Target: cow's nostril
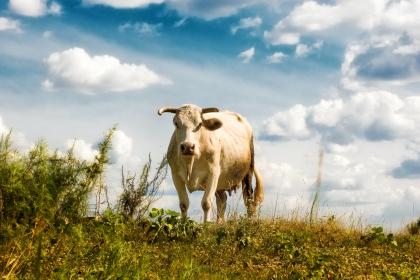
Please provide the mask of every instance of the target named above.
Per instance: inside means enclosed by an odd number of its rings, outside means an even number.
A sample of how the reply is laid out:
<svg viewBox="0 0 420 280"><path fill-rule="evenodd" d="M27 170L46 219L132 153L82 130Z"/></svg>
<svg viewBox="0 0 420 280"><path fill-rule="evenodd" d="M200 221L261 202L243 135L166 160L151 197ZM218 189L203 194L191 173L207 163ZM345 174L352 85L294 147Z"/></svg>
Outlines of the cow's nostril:
<svg viewBox="0 0 420 280"><path fill-rule="evenodd" d="M195 144L192 144L191 146L191 150L194 150L195 146Z"/></svg>
<svg viewBox="0 0 420 280"><path fill-rule="evenodd" d="M184 145L186 144L182 144L180 145L181 151L185 151L186 146Z"/></svg>

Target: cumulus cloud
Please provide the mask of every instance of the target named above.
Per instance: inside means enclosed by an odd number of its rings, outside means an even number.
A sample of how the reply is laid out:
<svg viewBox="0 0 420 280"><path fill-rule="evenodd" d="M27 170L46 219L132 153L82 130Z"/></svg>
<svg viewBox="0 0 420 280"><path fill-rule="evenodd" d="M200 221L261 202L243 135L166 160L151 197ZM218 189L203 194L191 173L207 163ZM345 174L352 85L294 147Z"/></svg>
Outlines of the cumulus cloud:
<svg viewBox="0 0 420 280"><path fill-rule="evenodd" d="M308 45L299 43L296 47L295 50L295 56L298 57L305 57L312 52L321 48L323 44L323 41L318 41L312 45Z"/></svg>
<svg viewBox="0 0 420 280"><path fill-rule="evenodd" d="M2 117L0 115L0 138L5 136L11 133L10 137L14 147L18 148L20 150L24 150L24 151L28 150L32 145L33 147L33 143L30 142L22 132L16 131L6 125L3 121Z"/></svg>
<svg viewBox="0 0 420 280"><path fill-rule="evenodd" d="M265 140L284 140L297 139L301 140L311 138L311 132L307 125L306 119L308 115L308 111L306 107L299 104L292 107L286 111L279 112L263 122L263 128L260 137Z"/></svg>
<svg viewBox="0 0 420 280"><path fill-rule="evenodd" d="M10 129L4 124L2 119L0 115L0 136L4 136L2 135L9 133L10 131Z"/></svg>
<svg viewBox="0 0 420 280"><path fill-rule="evenodd" d="M9 0L9 9L15 13L21 15L31 17L36 17L43 16L48 14L55 15L61 15L61 6L57 2L44 0Z"/></svg>
<svg viewBox="0 0 420 280"><path fill-rule="evenodd" d="M342 78L341 83L344 89L356 90L368 87L377 83L381 83L381 85L388 84L400 85L420 81L420 42L415 41L403 35L393 41L383 42L379 43L375 41L363 44L354 44L347 47L345 55L345 59L342 65Z"/></svg>
<svg viewBox="0 0 420 280"><path fill-rule="evenodd" d="M302 35L309 35L321 37L333 37L340 40L356 38L354 36L363 36L363 32L370 32L379 35L401 34L405 32L410 36L417 38L420 34L420 22L416 20L420 10L420 3L416 0L399 1L383 0L357 0L351 1L341 0L337 0L332 3L319 3L315 1L306 1L294 8L286 17L281 20L269 31L265 32L265 37L268 42L274 45L285 44L298 44ZM294 40L283 40L285 34L294 34Z"/></svg>
<svg viewBox="0 0 420 280"><path fill-rule="evenodd" d="M300 34L296 32L279 32L277 33L265 31L264 36L265 40L269 41L272 45L294 45L300 42Z"/></svg>
<svg viewBox="0 0 420 280"><path fill-rule="evenodd" d="M284 53L280 52L275 52L271 55L266 57L268 58L267 59L268 63L274 64L277 63L281 63L286 55Z"/></svg>
<svg viewBox="0 0 420 280"><path fill-rule="evenodd" d="M160 76L151 70L144 64L133 64L123 63L113 56L107 55L100 55L92 56L81 48L72 48L61 52L52 53L45 61L48 71L49 76L43 83L44 87L49 90L60 89L73 89L90 94L101 92L118 92L139 90L154 84L168 84L168 80Z"/></svg>
<svg viewBox="0 0 420 280"><path fill-rule="evenodd" d="M311 187L313 180L300 170L285 162L271 162L263 158L257 159L258 167L264 179L265 197L262 211L269 215L273 211L277 211L273 214L288 214L298 209L298 208L305 211L310 207Z"/></svg>
<svg viewBox="0 0 420 280"><path fill-rule="evenodd" d="M258 27L262 24L262 20L260 17L256 16L257 17L249 17L240 19L240 20L238 24L231 27L231 31L233 35L234 34L239 30L244 29L249 29Z"/></svg>
<svg viewBox="0 0 420 280"><path fill-rule="evenodd" d="M0 31L10 31L21 32L21 25L20 21L11 19L4 17L0 17Z"/></svg>
<svg viewBox="0 0 420 280"><path fill-rule="evenodd" d="M128 22L119 26L118 29L120 32L124 32L130 30L134 31L134 32L142 35L146 35L153 36L160 35L160 29L161 29L163 25L162 23L154 24L149 23L145 22L138 22L132 23Z"/></svg>
<svg viewBox="0 0 420 280"><path fill-rule="evenodd" d="M132 156L133 141L131 137L127 136L124 132L120 130L116 130L113 135L111 145L111 149L109 153L110 163L120 165L128 162ZM72 148L75 156L79 159L89 161L93 161L99 153L99 151L97 143L89 143L82 139L72 139L66 141L65 145L67 149Z"/></svg>
<svg viewBox="0 0 420 280"><path fill-rule="evenodd" d="M420 154L417 154L415 159L407 159L401 162L399 166L392 169L391 174L396 178L420 178Z"/></svg>
<svg viewBox="0 0 420 280"><path fill-rule="evenodd" d="M364 157L357 160L352 156L356 152L352 151L346 155L331 153L324 154L324 163L322 167L322 177L319 203L320 207L320 216L333 214L337 216L353 217L362 217L364 222L391 225L396 229L403 223L402 218L412 218L419 214L419 209L412 209L420 197L420 189L413 186L409 183L399 184L393 178L388 175L388 161L378 159L368 152L360 151L359 154L363 153ZM308 213L315 190L316 172L308 170L305 171L289 163L283 162L269 161L263 158L257 158L256 162L265 180L266 192L266 198L263 204L263 212L271 213L276 206L278 213L287 215L296 210L303 214ZM303 156L296 150L292 156L297 157ZM317 158L312 163L316 166Z"/></svg>
<svg viewBox="0 0 420 280"><path fill-rule="evenodd" d="M83 0L83 3L87 5L100 5L109 6L115 8L134 8L145 7L151 4L160 4L164 2L166 0Z"/></svg>
<svg viewBox="0 0 420 280"><path fill-rule="evenodd" d="M249 63L254 56L255 54L255 48L253 47L250 48L242 52L238 55L238 58L241 58L243 63Z"/></svg>
<svg viewBox="0 0 420 280"><path fill-rule="evenodd" d="M76 158L87 161L93 161L95 158L99 153L98 149L91 144L86 142L85 140L79 139L74 139L72 140L67 140L66 143L66 148L69 149L73 149L73 153Z"/></svg>
<svg viewBox="0 0 420 280"><path fill-rule="evenodd" d="M122 131L117 129L114 133L112 140L112 151L111 149L110 156L111 162L116 163L122 163L128 160L131 155L132 151L133 144L133 140Z"/></svg>
<svg viewBox="0 0 420 280"><path fill-rule="evenodd" d="M306 139L318 136L326 143L345 145L350 144L356 139L363 139L369 141L377 141L413 138L420 128L420 97L416 96L401 98L394 94L383 91L372 91L370 92L361 92L344 99L321 100L318 104L311 106L295 105L288 110L277 113L263 122L260 138L268 140L275 140Z"/></svg>

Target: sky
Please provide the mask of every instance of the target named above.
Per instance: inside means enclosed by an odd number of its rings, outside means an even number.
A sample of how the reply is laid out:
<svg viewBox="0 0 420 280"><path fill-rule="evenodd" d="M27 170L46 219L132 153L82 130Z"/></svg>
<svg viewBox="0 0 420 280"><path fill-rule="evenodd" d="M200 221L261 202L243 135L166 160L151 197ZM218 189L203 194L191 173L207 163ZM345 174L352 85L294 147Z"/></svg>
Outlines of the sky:
<svg viewBox="0 0 420 280"><path fill-rule="evenodd" d="M97 144L107 130L117 123L118 129L113 140L112 163L106 171L111 197L114 202L121 190L119 183L121 167L136 173L146 161L150 152L155 162L165 154L173 128L170 115L157 116L157 108L164 106L179 106L188 103L238 112L247 118L253 127L256 140L256 167L261 170L265 184L265 199L260 212L266 217L289 216L293 213L306 213L314 195L320 150L324 150L320 204L320 216L334 215L354 224L380 224L394 230L420 216L420 18L420 0L328 0L322 1L254 0L0 0L0 133L6 133L12 128L15 145L24 152L40 139L45 139L52 149L65 150L74 144L76 153L81 159L92 160L97 152ZM157 206L178 210L178 198L169 176ZM201 192L191 194L190 215L199 219L202 215L200 204ZM228 212L243 211L240 192L228 199Z"/></svg>

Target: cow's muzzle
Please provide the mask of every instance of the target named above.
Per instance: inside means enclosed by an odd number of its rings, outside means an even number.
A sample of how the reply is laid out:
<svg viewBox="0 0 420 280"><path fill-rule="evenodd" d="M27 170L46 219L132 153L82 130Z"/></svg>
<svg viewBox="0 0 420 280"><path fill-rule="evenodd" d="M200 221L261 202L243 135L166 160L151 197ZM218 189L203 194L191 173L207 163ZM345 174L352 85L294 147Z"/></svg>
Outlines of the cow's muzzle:
<svg viewBox="0 0 420 280"><path fill-rule="evenodd" d="M195 144L189 142L185 142L181 144L180 147L181 154L186 156L190 156L194 155Z"/></svg>

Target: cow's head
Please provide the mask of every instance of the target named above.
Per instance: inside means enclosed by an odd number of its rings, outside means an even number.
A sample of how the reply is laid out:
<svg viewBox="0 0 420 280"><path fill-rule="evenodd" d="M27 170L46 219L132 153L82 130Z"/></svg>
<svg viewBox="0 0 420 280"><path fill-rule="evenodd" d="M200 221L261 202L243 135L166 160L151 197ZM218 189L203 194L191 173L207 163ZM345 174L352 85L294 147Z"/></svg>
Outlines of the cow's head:
<svg viewBox="0 0 420 280"><path fill-rule="evenodd" d="M173 121L175 128L175 135L177 142L179 145L179 152L184 156L193 156L198 154L200 149L199 145L200 145L199 141L201 134L204 129L213 131L221 127L223 122L216 118L205 119L202 115L212 112L219 112L218 108L201 108L195 105L187 104L179 108L165 107L160 108L158 112L159 115L166 112L173 113L175 114Z"/></svg>

